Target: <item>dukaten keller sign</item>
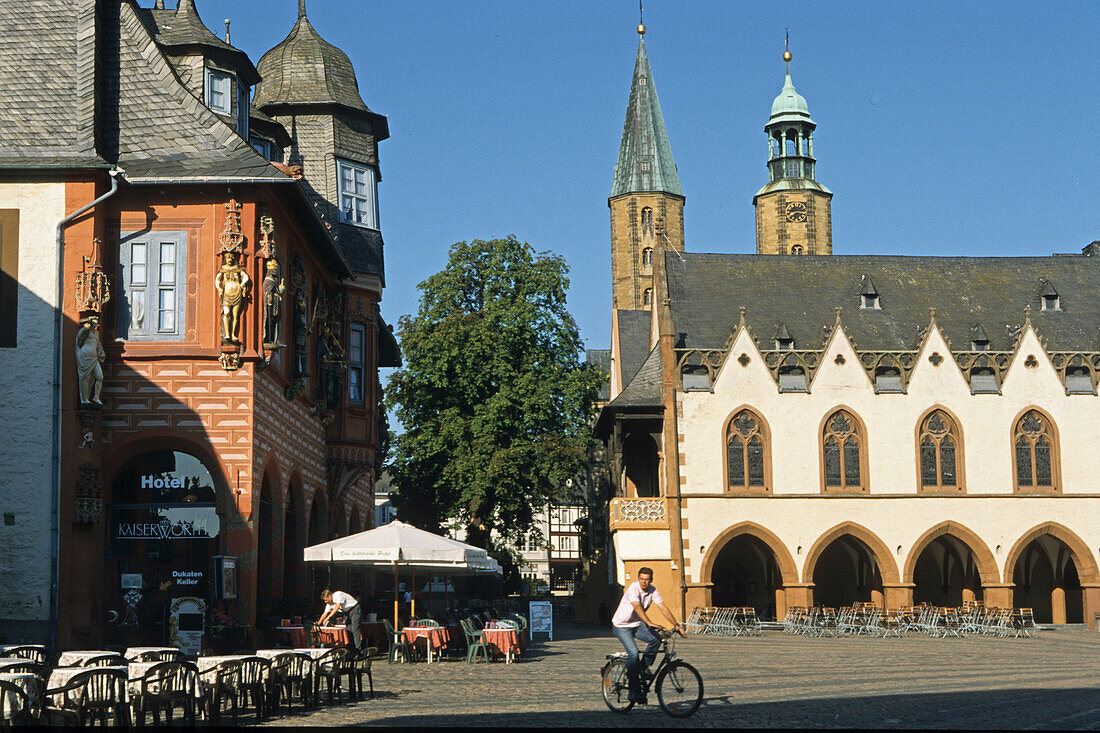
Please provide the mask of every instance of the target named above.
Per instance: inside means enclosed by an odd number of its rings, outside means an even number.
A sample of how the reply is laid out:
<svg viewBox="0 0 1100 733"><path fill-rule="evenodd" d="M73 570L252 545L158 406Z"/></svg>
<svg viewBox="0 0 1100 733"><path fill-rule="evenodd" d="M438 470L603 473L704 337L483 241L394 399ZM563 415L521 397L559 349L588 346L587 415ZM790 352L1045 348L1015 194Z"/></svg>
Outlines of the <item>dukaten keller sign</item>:
<svg viewBox="0 0 1100 733"><path fill-rule="evenodd" d="M120 540L180 540L211 539L217 536L220 529L220 522L215 507L170 507L128 512L115 523L115 539Z"/></svg>

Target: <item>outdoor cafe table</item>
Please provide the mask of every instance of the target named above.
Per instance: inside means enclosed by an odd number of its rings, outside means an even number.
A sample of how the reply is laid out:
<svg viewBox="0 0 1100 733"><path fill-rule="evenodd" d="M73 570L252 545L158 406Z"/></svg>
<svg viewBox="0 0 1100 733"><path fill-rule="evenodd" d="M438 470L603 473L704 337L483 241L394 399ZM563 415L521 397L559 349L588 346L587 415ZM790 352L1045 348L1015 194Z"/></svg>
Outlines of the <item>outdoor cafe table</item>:
<svg viewBox="0 0 1100 733"><path fill-rule="evenodd" d="M154 653L169 652L174 653L179 651L178 647L131 647L126 649L123 656L128 660L132 661L147 653Z"/></svg>
<svg viewBox="0 0 1100 733"><path fill-rule="evenodd" d="M432 650L441 650L450 642L450 633L445 627L407 627L402 630L411 648L419 638L424 638L427 651L427 663L432 663Z"/></svg>
<svg viewBox="0 0 1100 733"><path fill-rule="evenodd" d="M482 630L483 637L487 643L497 648L501 653L505 655L506 663L511 663L513 658L513 650L519 649L519 638L517 629L507 628L486 628Z"/></svg>
<svg viewBox="0 0 1100 733"><path fill-rule="evenodd" d="M38 718L42 712L36 706L36 701L38 697L38 679L36 675L29 673L0 673L0 679L18 686L26 692L30 701L32 718ZM23 711L22 702L14 693L6 693L2 703L2 707L4 714L4 720L9 721Z"/></svg>
<svg viewBox="0 0 1100 733"><path fill-rule="evenodd" d="M62 653L58 659L57 666L62 668L69 667L82 667L95 660L108 656L116 656L117 652L105 650L86 650L84 651L67 651Z"/></svg>
<svg viewBox="0 0 1100 733"><path fill-rule="evenodd" d="M363 622L361 626L361 633L366 642L366 646L380 646L385 638L384 624L380 622ZM308 640L304 626L291 626L277 626L274 630L286 633L291 647L306 647ZM350 646L350 635L346 626L322 626L319 631L330 633L334 641L334 646Z"/></svg>
<svg viewBox="0 0 1100 733"><path fill-rule="evenodd" d="M0 658L0 673L5 672L9 669L31 663L32 660L21 658Z"/></svg>

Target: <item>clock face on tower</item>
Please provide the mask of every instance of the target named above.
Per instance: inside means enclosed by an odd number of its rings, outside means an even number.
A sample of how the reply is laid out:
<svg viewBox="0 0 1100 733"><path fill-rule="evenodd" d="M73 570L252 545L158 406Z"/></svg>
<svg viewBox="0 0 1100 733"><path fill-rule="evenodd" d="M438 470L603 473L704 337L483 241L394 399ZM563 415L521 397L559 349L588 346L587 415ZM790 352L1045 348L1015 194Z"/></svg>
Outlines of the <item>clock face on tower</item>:
<svg viewBox="0 0 1100 733"><path fill-rule="evenodd" d="M792 202L786 204L785 211L786 220L789 222L795 222L800 223L806 221L807 215L806 205L801 202Z"/></svg>

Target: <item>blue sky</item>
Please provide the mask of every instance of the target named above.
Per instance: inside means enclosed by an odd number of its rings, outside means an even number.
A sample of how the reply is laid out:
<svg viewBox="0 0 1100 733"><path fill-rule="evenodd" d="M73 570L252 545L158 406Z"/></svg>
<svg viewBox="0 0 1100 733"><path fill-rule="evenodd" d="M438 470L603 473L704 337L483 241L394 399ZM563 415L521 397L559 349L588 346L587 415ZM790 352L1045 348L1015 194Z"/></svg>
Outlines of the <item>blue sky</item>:
<svg viewBox="0 0 1100 733"><path fill-rule="evenodd" d="M753 195L766 180L764 122L783 81L783 35L790 28L793 80L816 122L817 179L833 191L834 250L837 254L1034 255L1076 251L1100 235L1095 204L1099 187L1097 121L1100 3L700 2L648 0L645 12L647 50L686 199L685 248L695 252L754 252ZM610 270L608 194L617 155L638 38L637 2L580 0L440 2L405 0L307 0L310 20L322 36L348 53L355 66L363 99L372 110L388 116L392 137L381 144L380 202L387 280L382 312L390 323L417 309L417 283L444 266L448 247L456 241L513 234L537 248L564 256L572 268L569 304L589 348L607 347L610 336ZM255 60L286 36L296 19L297 0L196 0L205 23L220 34L224 17L232 20L232 41Z"/></svg>

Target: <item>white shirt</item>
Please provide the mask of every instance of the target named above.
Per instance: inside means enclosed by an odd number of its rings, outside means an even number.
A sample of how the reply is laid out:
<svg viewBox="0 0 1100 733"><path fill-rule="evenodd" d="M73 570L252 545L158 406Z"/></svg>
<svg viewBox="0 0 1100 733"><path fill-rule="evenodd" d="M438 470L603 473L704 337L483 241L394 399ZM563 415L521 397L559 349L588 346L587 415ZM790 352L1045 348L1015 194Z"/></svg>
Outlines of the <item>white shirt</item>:
<svg viewBox="0 0 1100 733"><path fill-rule="evenodd" d="M326 613L334 610L338 607L340 611L345 612L358 605L357 600L348 594L342 591L336 591L332 593L331 602L326 605Z"/></svg>
<svg viewBox="0 0 1100 733"><path fill-rule="evenodd" d="M647 613L653 603L663 604L663 600L660 594L651 582L644 592L636 580L627 587L612 619L613 626L630 628L639 626L642 622L632 604L638 602Z"/></svg>

